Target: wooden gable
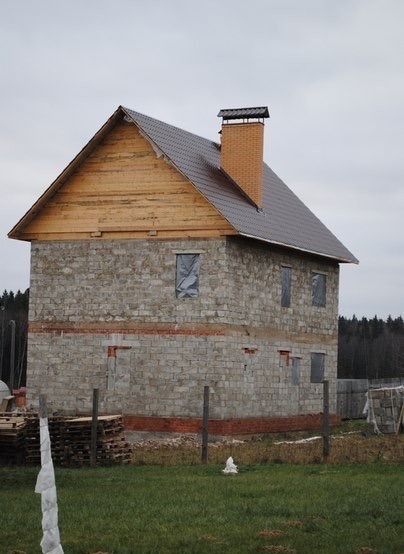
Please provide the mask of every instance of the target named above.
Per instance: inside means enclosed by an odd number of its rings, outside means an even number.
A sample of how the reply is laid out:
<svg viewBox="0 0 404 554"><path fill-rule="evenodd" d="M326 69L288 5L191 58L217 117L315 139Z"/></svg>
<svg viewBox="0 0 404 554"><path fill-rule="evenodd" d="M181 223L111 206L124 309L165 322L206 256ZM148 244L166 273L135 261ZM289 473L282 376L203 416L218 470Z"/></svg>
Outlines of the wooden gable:
<svg viewBox="0 0 404 554"><path fill-rule="evenodd" d="M209 237L237 233L227 221L196 189L180 172L162 157L158 157L151 144L140 133L134 124L120 119L89 155L74 171L63 184L46 202L34 216L14 237L27 240L53 240L131 238Z"/></svg>

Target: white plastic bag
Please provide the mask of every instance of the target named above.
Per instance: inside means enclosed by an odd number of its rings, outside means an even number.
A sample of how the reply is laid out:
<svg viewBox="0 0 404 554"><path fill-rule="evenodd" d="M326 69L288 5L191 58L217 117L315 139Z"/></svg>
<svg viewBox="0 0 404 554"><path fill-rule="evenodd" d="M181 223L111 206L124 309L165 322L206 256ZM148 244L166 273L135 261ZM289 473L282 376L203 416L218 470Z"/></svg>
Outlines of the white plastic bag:
<svg viewBox="0 0 404 554"><path fill-rule="evenodd" d="M238 471L237 467L234 463L234 461L232 457L229 457L226 462L226 467L222 470L225 475L233 475L238 473Z"/></svg>

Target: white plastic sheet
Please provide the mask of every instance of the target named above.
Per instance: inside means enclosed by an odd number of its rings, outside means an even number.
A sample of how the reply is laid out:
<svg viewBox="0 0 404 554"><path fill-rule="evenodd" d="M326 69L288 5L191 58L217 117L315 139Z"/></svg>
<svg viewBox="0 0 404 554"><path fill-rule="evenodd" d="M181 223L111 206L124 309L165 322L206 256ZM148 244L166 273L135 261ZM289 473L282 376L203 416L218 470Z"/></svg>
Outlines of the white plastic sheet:
<svg viewBox="0 0 404 554"><path fill-rule="evenodd" d="M315 306L322 307L326 306L326 275L317 273L313 273L312 278L312 305Z"/></svg>
<svg viewBox="0 0 404 554"><path fill-rule="evenodd" d="M281 307L290 307L291 299L291 289L292 269L286 266L282 266L281 271Z"/></svg>
<svg viewBox="0 0 404 554"><path fill-rule="evenodd" d="M41 469L36 482L35 492L41 494L42 520L43 537L41 542L42 554L63 554L63 550L60 542L60 538L58 526L58 512L57 499L54 470L51 454L51 446L47 418L40 418L40 435Z"/></svg>
<svg viewBox="0 0 404 554"><path fill-rule="evenodd" d="M176 279L176 296L179 298L194 298L198 296L199 290L199 278L200 258L200 254L177 254Z"/></svg>
<svg viewBox="0 0 404 554"><path fill-rule="evenodd" d="M229 457L226 462L226 467L222 470L225 475L233 475L238 473L238 469L236 465L235 466L234 461L232 457Z"/></svg>
<svg viewBox="0 0 404 554"><path fill-rule="evenodd" d="M367 415L367 422L373 424L374 430L375 433L381 435L382 433L379 428L376 419L374 411L373 399L372 395L372 391L384 391L389 390L393 395L393 391L399 394L402 392L404 393L404 386L401 385L396 387L381 387L377 389L369 389L366 394L366 402L363 411L363 415ZM397 433L397 426L401 426L400 419L398 422L394 421L395 426L395 430Z"/></svg>

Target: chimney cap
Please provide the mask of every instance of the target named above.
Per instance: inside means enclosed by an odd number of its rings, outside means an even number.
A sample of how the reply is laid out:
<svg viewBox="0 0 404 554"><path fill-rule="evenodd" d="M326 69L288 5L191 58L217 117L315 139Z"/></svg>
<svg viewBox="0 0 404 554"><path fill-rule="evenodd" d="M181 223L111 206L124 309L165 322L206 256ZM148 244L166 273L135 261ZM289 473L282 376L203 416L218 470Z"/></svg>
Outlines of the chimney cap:
<svg viewBox="0 0 404 554"><path fill-rule="evenodd" d="M269 111L267 105L262 107L237 108L229 109L221 109L218 114L218 117L222 117L224 121L225 120L237 119L260 118L269 118Z"/></svg>

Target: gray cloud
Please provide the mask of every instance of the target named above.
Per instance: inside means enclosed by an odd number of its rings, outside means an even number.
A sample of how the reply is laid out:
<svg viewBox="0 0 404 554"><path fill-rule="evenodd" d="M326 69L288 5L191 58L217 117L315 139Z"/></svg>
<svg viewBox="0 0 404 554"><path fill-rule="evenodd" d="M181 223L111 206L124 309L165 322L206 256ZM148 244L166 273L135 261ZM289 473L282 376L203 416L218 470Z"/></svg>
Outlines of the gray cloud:
<svg viewBox="0 0 404 554"><path fill-rule="evenodd" d="M0 175L3 200L0 205L0 288L28 287L29 247L23 243L6 239L5 234L120 103L202 135L217 138L218 108L268 103L272 115L266 130L265 156L269 164L360 259L361 266L341 266L341 313L372 314L404 313L401 286L404 271L402 217L404 209L403 177L404 173L404 107L403 36L404 3L399 0L348 0L337 2L320 0L212 1L118 1L22 2L3 0L0 7L0 110Z"/></svg>

